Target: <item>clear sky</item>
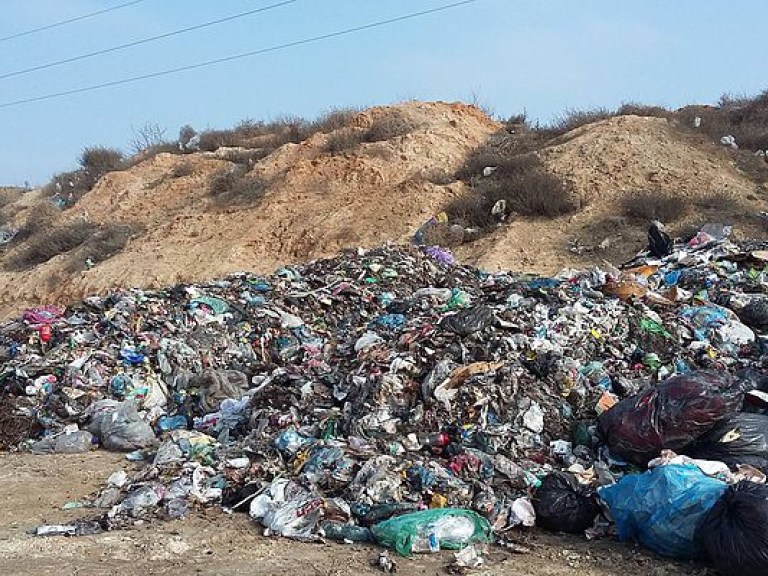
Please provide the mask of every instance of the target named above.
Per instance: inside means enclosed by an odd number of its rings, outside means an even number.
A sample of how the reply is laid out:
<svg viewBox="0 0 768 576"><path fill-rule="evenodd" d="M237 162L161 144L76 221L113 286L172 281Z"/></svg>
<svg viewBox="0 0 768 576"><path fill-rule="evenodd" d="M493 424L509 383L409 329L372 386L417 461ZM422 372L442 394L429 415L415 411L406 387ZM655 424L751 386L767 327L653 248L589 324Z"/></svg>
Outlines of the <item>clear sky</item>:
<svg viewBox="0 0 768 576"><path fill-rule="evenodd" d="M292 4L213 27L58 67L0 81L0 184L45 183L54 173L75 168L79 152L86 146L103 145L127 149L134 130L148 122L161 124L174 139L181 125L189 123L198 129L230 127L245 118L267 119L282 115L314 116L331 107L384 104L413 98L427 100L478 100L503 117L525 110L529 116L546 122L566 108L614 107L627 100L676 107L691 103L714 103L723 92L753 94L768 88L767 1L758 0L478 0L472 4L425 17L211 67L61 98L10 107L1 104L265 48L448 4L452 0L300 0ZM145 0L137 4L74 23L0 43L0 75L153 36L275 3L271 0ZM0 38L116 5L126 0L1 0L0 5Z"/></svg>

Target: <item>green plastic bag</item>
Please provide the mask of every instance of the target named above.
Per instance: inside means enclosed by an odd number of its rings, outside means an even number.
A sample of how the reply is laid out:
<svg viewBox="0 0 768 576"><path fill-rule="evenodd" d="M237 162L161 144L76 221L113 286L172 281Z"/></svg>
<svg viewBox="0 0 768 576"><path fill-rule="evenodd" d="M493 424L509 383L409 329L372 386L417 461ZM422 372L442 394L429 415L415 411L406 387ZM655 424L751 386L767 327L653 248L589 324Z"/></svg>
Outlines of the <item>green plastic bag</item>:
<svg viewBox="0 0 768 576"><path fill-rule="evenodd" d="M439 508L415 512L395 517L374 525L371 529L377 543L388 548L393 548L401 555L408 556L414 551L436 551L440 549L461 549L474 542L492 542L492 528L485 518L470 510L455 508Z"/></svg>

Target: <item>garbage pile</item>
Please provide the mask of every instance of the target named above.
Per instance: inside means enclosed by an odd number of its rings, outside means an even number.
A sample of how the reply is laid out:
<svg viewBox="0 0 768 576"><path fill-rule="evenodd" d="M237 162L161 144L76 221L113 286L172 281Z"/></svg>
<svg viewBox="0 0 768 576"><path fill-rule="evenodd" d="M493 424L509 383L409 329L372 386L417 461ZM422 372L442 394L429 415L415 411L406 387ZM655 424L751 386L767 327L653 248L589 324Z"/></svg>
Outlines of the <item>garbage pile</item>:
<svg viewBox="0 0 768 576"><path fill-rule="evenodd" d="M84 534L127 526L140 520L184 518L194 508L214 506L248 514L271 534L307 540L373 541L406 554L492 542L514 545L514 529L534 526L599 536L617 529L620 537L654 543L641 529L659 522L632 516L657 495L660 514L689 521L677 534L686 541L656 551L679 557L716 557L715 529L693 543L695 528L739 522L739 502L760 497L751 484L764 481L768 466L768 397L761 370L768 365L763 331L767 326L768 244L735 244L712 228L660 258L648 255L622 269L567 270L553 278L486 272L458 264L440 248L396 247L348 251L336 258L280 269L271 277L238 273L214 282L155 291L127 290L90 298L62 310L49 306L33 309L0 329L0 442L40 453L72 453L102 447L146 464L137 474L117 471L89 504L101 512L77 524L38 527L38 534ZM695 522L669 502L703 502L707 507L688 506ZM715 470L695 458L721 460ZM768 550L767 541L747 551ZM629 511L633 498L646 500Z"/></svg>

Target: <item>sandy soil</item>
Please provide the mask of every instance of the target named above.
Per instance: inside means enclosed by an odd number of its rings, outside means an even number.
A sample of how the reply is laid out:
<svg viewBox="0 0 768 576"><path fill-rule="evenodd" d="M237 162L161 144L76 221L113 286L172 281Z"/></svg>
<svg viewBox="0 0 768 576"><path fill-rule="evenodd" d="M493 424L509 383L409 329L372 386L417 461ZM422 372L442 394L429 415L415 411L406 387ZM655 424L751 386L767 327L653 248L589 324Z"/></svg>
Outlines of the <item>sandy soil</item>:
<svg viewBox="0 0 768 576"><path fill-rule="evenodd" d="M0 318L12 317L25 307L45 303L62 303L118 287L161 287L181 281L200 281L243 270L267 273L281 265L336 254L341 248L408 241L416 229L451 198L468 192L463 183L442 184L476 147L502 127L476 108L459 103L409 102L393 107L417 127L411 133L336 154L325 152L328 135L320 133L299 144L287 144L255 164L251 172L272 182L268 192L255 206L221 206L215 204L206 190L212 175L233 165L222 158L227 150L183 156L162 153L123 172L108 173L95 188L62 216L63 220L88 219L96 223L131 222L146 230L118 255L84 272L69 273L66 266L70 255L59 256L31 270L13 273L0 269ZM757 186L736 169L725 148L687 136L664 119L621 116L578 128L541 152L542 161L555 174L568 181L585 204L583 210L559 219L517 219L488 238L458 248L460 260L494 270L499 268L544 273L598 263L605 259L618 263L643 248L646 222L632 222L621 216L620 199L643 189L674 194L692 207L679 222L673 222L673 230L726 219L742 236L764 235L766 226L754 214L768 208L768 189ZM1 209L0 215L20 225L42 200L39 193L28 193ZM359 131L393 109L382 107L365 110L352 120ZM701 207L696 200L718 193L719 206ZM193 171L184 177L172 178L173 169L187 163Z"/></svg>
<svg viewBox="0 0 768 576"><path fill-rule="evenodd" d="M0 491L3 512L0 516L0 574L46 576L115 574L144 576L148 574L185 575L283 574L288 571L295 576L339 576L383 573L370 565L378 556L380 549L372 546L301 543L279 538L267 538L261 535L261 530L244 515L229 516L217 510L200 511L185 520L141 526L133 529L77 538L30 536L26 531L42 523L63 523L83 516L84 510L60 510L65 502L78 500L99 488L111 473L121 468L128 470L131 465L122 456L99 451L84 455L35 456L24 454L0 454ZM635 573L649 576L706 575L709 571L702 566L669 562L631 546L607 540L589 542L581 537L553 535L536 531L520 536L519 542L532 550L529 554L515 554L494 545L487 550L485 566L471 573L486 576L624 576ZM454 555L449 551L433 555L396 559L400 574L445 575Z"/></svg>

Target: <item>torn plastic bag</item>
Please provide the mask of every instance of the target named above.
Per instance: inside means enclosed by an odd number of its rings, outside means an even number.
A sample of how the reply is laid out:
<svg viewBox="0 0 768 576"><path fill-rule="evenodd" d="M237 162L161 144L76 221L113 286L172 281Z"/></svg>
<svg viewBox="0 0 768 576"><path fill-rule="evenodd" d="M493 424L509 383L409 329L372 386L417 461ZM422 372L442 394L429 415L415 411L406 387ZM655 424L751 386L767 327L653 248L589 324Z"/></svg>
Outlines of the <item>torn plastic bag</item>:
<svg viewBox="0 0 768 576"><path fill-rule="evenodd" d="M697 466L671 464L654 468L643 474L626 475L616 484L600 488L598 494L608 507L611 515L617 526L619 539L623 541L634 540L661 555L683 560L701 559L705 555L697 535L698 528L706 514L728 487L724 482L706 476Z"/></svg>
<svg viewBox="0 0 768 576"><path fill-rule="evenodd" d="M128 452L152 446L156 443L156 437L150 425L142 419L138 413L134 402L127 401L121 404L117 410L102 417L98 434L102 445L105 449L115 451Z"/></svg>
<svg viewBox="0 0 768 576"><path fill-rule="evenodd" d="M249 511L251 518L260 522L270 532L279 534L286 537L298 539L312 539L320 521L323 504L322 498L312 495L296 483L285 479L275 479L267 490L257 496L252 500Z"/></svg>
<svg viewBox="0 0 768 576"><path fill-rule="evenodd" d="M441 322L441 327L464 337L484 329L492 325L495 321L495 317L492 309L486 306L476 306L445 317Z"/></svg>
<svg viewBox="0 0 768 576"><path fill-rule="evenodd" d="M768 569L768 486L747 481L743 481L729 487L706 515L700 525L699 535L703 548L722 576L764 576Z"/></svg>
<svg viewBox="0 0 768 576"><path fill-rule="evenodd" d="M405 514L376 524L371 529L375 539L380 545L394 549L403 556L409 556L412 552L431 551L442 549L460 549L474 542L490 542L492 538L492 528L485 518L470 510L453 508L438 508Z"/></svg>
<svg viewBox="0 0 768 576"><path fill-rule="evenodd" d="M738 462L739 458L751 456L768 459L768 416L762 414L740 413L725 419L718 423L708 432L687 448L684 452L691 457L708 460L733 461Z"/></svg>
<svg viewBox="0 0 768 576"><path fill-rule="evenodd" d="M533 506L536 517L536 522L539 526L548 530L575 533L582 532L593 525L594 520L600 511L598 503L587 487L580 485L573 474L562 472L556 472L544 477L533 499Z"/></svg>
<svg viewBox="0 0 768 576"><path fill-rule="evenodd" d="M88 430L79 430L45 438L35 443L30 447L30 451L34 454L49 454L53 453L66 454L82 453L87 452L95 448L93 435Z"/></svg>
<svg viewBox="0 0 768 576"><path fill-rule="evenodd" d="M740 409L744 395L741 384L725 372L698 371L670 377L660 384L621 401L598 417L598 431L600 436L608 445L612 454L634 464L645 466L649 460L658 456L662 449L670 449L678 452L712 428L722 419L735 413Z"/></svg>

